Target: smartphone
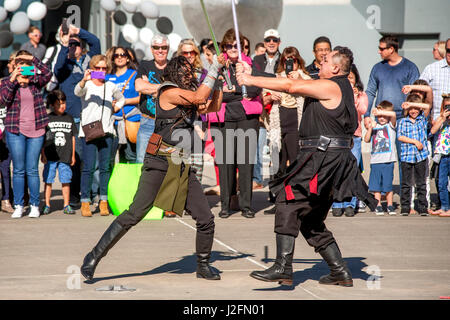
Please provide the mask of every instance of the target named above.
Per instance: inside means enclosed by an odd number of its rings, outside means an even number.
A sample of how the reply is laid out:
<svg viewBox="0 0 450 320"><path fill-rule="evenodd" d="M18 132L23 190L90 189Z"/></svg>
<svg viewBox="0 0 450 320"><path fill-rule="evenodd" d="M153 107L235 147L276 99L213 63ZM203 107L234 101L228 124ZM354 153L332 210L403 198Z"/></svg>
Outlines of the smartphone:
<svg viewBox="0 0 450 320"><path fill-rule="evenodd" d="M30 76L35 75L35 67L33 66L22 66L21 69L21 75L26 76Z"/></svg>
<svg viewBox="0 0 450 320"><path fill-rule="evenodd" d="M286 75L290 75L288 74L293 71L294 60L292 59L287 59L285 63L286 65L286 69L285 71Z"/></svg>
<svg viewBox="0 0 450 320"><path fill-rule="evenodd" d="M90 76L91 74L91 79L100 79L104 80L105 79L106 73L102 71L91 71Z"/></svg>
<svg viewBox="0 0 450 320"><path fill-rule="evenodd" d="M62 22L62 25L61 26L63 35L67 35L69 32L69 28L68 19L66 18L64 18Z"/></svg>

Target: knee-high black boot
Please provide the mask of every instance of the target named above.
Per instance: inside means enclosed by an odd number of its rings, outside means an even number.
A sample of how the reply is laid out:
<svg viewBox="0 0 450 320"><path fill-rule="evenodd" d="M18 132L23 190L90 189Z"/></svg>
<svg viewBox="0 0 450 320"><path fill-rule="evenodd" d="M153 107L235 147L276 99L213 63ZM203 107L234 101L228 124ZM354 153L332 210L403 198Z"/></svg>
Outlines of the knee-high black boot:
<svg viewBox="0 0 450 320"><path fill-rule="evenodd" d="M352 287L353 283L351 273L341 255L341 253L335 241L333 243L328 246L324 249L319 251L320 254L327 263L331 271L330 275L322 276L319 280L319 284L335 285L339 285L347 287Z"/></svg>
<svg viewBox="0 0 450 320"><path fill-rule="evenodd" d="M292 266L293 256L295 245L295 237L288 235L276 234L277 256L274 265L267 269L263 271L254 271L249 275L254 278L262 281L275 282L279 282L279 284L292 285L293 281L293 270Z"/></svg>
<svg viewBox="0 0 450 320"><path fill-rule="evenodd" d="M94 275L95 270L97 265L100 261L108 252L122 237L128 230L122 226L115 220L109 227L102 236L97 244L85 257L80 271L83 276L88 280L92 280Z"/></svg>
<svg viewBox="0 0 450 320"><path fill-rule="evenodd" d="M196 273L198 278L203 278L209 280L219 280L221 279L220 275L212 270L209 264L212 246L214 238L214 233L209 234L205 234L197 232L196 237L196 244L197 266Z"/></svg>

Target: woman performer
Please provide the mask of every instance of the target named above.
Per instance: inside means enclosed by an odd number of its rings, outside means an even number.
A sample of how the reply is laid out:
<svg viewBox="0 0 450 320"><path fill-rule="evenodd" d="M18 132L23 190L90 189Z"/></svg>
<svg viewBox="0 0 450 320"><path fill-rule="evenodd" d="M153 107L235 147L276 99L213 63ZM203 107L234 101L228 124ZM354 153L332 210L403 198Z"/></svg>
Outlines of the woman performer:
<svg viewBox="0 0 450 320"><path fill-rule="evenodd" d="M172 211L180 215L186 210L190 212L197 225L196 243L197 265L197 277L209 280L220 280L220 275L214 272L209 265L209 260L214 237L214 218L200 183L188 163L176 161L181 159L174 156L185 152L185 146L180 153L180 144L186 142L186 133L191 138L193 131L193 121L198 117L198 113L214 112L219 110L222 102L222 81L216 81L218 72L225 62L221 54L214 62L202 84L198 86L193 67L184 56L177 56L168 63L163 75L164 83L159 87L156 103L156 120L154 133L150 139L142 170L137 192L132 203L129 208L116 218L100 239L96 246L85 256L81 270L82 276L92 281L97 264L131 227L135 226L148 212L153 205L168 211ZM183 136L181 143L174 140L176 136ZM215 87L211 100L207 100Z"/></svg>

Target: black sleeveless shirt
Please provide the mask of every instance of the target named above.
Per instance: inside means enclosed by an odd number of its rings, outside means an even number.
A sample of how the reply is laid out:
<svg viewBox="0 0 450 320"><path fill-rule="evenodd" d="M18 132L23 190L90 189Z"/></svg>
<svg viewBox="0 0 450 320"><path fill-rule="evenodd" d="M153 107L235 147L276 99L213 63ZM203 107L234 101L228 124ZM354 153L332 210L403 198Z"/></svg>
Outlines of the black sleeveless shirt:
<svg viewBox="0 0 450 320"><path fill-rule="evenodd" d="M175 84L170 82L165 82L159 87L156 103L156 109L155 128L154 132L162 136L162 141L170 145L191 150L193 145L193 129L194 121L197 117L197 114L195 106L191 106L179 105L170 110L165 110L160 107L160 95L163 89L170 87L179 87Z"/></svg>
<svg viewBox="0 0 450 320"><path fill-rule="evenodd" d="M337 84L341 90L342 96L341 102L337 108L331 110L324 107L318 99L310 98L306 98L304 106L303 113L299 129L299 133L300 139L311 138L317 138L321 135L329 137L352 137L358 126L357 113L355 106L353 90L347 76L337 76L329 79Z"/></svg>

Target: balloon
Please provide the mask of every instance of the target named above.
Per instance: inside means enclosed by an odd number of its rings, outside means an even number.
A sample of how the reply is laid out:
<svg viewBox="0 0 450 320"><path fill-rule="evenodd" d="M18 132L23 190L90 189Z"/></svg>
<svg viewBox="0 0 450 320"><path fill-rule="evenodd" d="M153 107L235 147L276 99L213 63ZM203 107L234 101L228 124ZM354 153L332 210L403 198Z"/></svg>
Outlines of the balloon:
<svg viewBox="0 0 450 320"><path fill-rule="evenodd" d="M142 28L145 27L147 21L146 20L145 16L143 16L143 14L139 12L137 12L133 14L132 19L133 24L138 28Z"/></svg>
<svg viewBox="0 0 450 320"><path fill-rule="evenodd" d="M127 17L125 13L123 11L119 10L113 14L113 20L114 20L116 24L121 25L121 26L126 24L127 22Z"/></svg>
<svg viewBox="0 0 450 320"><path fill-rule="evenodd" d="M5 0L4 3L4 7L7 11L12 12L16 11L21 5L22 0Z"/></svg>
<svg viewBox="0 0 450 320"><path fill-rule="evenodd" d="M138 41L139 35L139 33L137 29L134 25L130 24L126 24L122 29L122 33L125 40L130 43L134 43Z"/></svg>
<svg viewBox="0 0 450 320"><path fill-rule="evenodd" d="M145 57L146 53L147 46L144 43L140 42L136 42L135 44L134 42L133 49L135 50L136 54L136 58L137 60L141 60Z"/></svg>
<svg viewBox="0 0 450 320"><path fill-rule="evenodd" d="M49 10L55 10L60 8L64 1L62 0L43 0L44 4L46 5Z"/></svg>
<svg viewBox="0 0 450 320"><path fill-rule="evenodd" d="M128 3L122 1L121 3L121 7L127 12L129 13L133 13L136 12L137 8L137 5L132 4L128 4Z"/></svg>
<svg viewBox="0 0 450 320"><path fill-rule="evenodd" d="M169 34L173 31L173 27L172 23L170 19L166 17L161 17L157 20L156 24L158 31L159 31L164 34Z"/></svg>
<svg viewBox="0 0 450 320"><path fill-rule="evenodd" d="M102 8L106 11L114 11L116 8L116 4L114 0L101 0L100 4Z"/></svg>
<svg viewBox="0 0 450 320"><path fill-rule="evenodd" d="M8 47L13 43L14 39L14 38L13 34L9 31L0 31L0 48L4 48Z"/></svg>
<svg viewBox="0 0 450 320"><path fill-rule="evenodd" d="M152 2L153 1L144 0L141 4L140 6L140 10L145 17L149 19L157 19L159 16L159 9L157 5Z"/></svg>
<svg viewBox="0 0 450 320"><path fill-rule="evenodd" d="M3 22L7 17L8 12L7 11L5 8L1 7L0 8L0 22Z"/></svg>
<svg viewBox="0 0 450 320"><path fill-rule="evenodd" d="M181 36L175 33L171 33L168 37L170 46L172 48L175 50L179 47L178 46L182 39Z"/></svg>
<svg viewBox="0 0 450 320"><path fill-rule="evenodd" d="M47 12L47 8L44 3L38 2L33 2L28 6L27 11L27 15L29 19L35 21L39 21L43 19L46 16Z"/></svg>
<svg viewBox="0 0 450 320"><path fill-rule="evenodd" d="M139 6L141 2L141 0L123 0L120 2L127 4L125 5Z"/></svg>
<svg viewBox="0 0 450 320"><path fill-rule="evenodd" d="M142 28L139 32L139 38L141 42L149 46L151 45L151 40L154 34L152 30L148 28Z"/></svg>
<svg viewBox="0 0 450 320"><path fill-rule="evenodd" d="M15 13L12 18L10 24L10 30L15 34L22 34L26 32L30 26L30 22L25 12L20 11L16 13Z"/></svg>

